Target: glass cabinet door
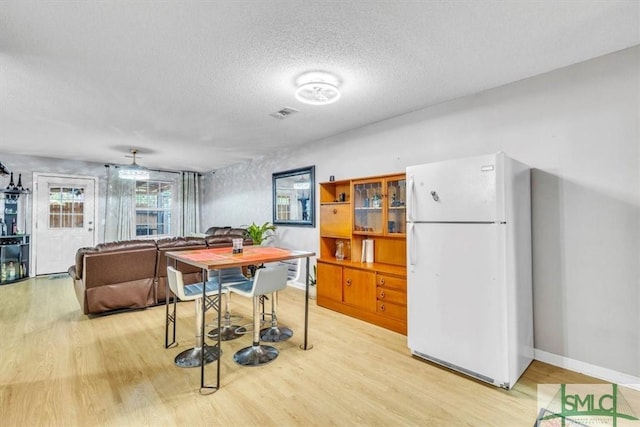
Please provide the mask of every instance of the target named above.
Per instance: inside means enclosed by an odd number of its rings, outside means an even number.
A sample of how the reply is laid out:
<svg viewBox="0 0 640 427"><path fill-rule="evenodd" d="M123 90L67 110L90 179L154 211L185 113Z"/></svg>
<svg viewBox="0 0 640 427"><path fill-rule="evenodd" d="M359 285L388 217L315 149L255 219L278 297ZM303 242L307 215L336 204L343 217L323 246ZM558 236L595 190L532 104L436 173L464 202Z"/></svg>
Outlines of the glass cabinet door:
<svg viewBox="0 0 640 427"><path fill-rule="evenodd" d="M383 233L383 187L381 179L372 181L366 181L355 183L353 187L354 215L354 232Z"/></svg>
<svg viewBox="0 0 640 427"><path fill-rule="evenodd" d="M386 225L388 234L406 234L406 182L405 178L399 178L397 179L391 179L387 180L387 202L388 216Z"/></svg>

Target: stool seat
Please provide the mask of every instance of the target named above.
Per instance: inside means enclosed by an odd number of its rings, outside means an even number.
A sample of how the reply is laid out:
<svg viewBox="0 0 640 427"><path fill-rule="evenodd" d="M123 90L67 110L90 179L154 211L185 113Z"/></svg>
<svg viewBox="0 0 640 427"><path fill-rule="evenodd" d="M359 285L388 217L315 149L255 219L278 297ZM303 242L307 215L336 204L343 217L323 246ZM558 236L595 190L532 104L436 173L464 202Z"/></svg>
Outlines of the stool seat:
<svg viewBox="0 0 640 427"><path fill-rule="evenodd" d="M217 360L221 354L221 349L216 346L209 346L204 343L202 326L201 321L203 313L203 285L205 297L210 304L209 298L214 298L220 293L225 294L228 292L226 288L220 287L217 281L208 281L204 284L198 283L186 285L184 284L182 272L168 265L167 270L167 277L170 290L176 297L183 301L194 301L195 309L195 333L196 343L194 347L183 351L175 357L174 362L177 366L187 368L196 367L200 367L203 361L206 364Z"/></svg>
<svg viewBox="0 0 640 427"><path fill-rule="evenodd" d="M260 297L265 295L285 288L287 283L287 269L283 266L276 266L257 269L256 273L251 283L240 283L226 287L231 292L247 297L253 298L253 342L251 346L242 349L236 352L233 357L235 362L243 366L259 366L270 362L276 359L279 353L275 347L260 344L260 317L259 313Z"/></svg>
<svg viewBox="0 0 640 427"><path fill-rule="evenodd" d="M228 286L235 285L251 284L251 281L245 277L240 267L235 267L218 270L210 270L208 273L209 281L217 286L220 281L222 285L225 295L225 310L224 319L221 325L207 333L208 338L217 340L219 335L221 341L228 341L239 338L243 335L236 332L240 326L232 324L232 319L237 320L241 319L241 316L232 316L230 312L230 295L228 291Z"/></svg>

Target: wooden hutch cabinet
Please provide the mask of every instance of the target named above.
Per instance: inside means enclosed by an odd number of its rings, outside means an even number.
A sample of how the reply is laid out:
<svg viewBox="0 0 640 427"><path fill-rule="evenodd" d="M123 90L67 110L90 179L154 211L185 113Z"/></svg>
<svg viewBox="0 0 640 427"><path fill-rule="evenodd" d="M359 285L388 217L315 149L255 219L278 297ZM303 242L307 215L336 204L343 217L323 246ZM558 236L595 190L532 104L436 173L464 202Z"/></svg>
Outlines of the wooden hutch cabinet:
<svg viewBox="0 0 640 427"><path fill-rule="evenodd" d="M405 174L389 175L320 183L320 256L317 261L317 304L322 306L401 333L406 334L406 190ZM362 262L363 240L373 240L374 262Z"/></svg>

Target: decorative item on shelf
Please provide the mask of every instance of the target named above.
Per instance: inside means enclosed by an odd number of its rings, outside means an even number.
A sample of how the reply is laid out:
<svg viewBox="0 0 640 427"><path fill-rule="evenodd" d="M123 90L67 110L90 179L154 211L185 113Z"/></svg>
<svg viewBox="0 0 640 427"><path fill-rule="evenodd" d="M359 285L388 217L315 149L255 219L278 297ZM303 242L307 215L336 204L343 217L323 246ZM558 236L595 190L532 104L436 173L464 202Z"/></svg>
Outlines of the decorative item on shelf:
<svg viewBox="0 0 640 427"><path fill-rule="evenodd" d="M370 239L366 239L362 241L362 247L361 262L368 263L373 263L374 261L374 240Z"/></svg>
<svg viewBox="0 0 640 427"><path fill-rule="evenodd" d="M15 188L13 174L13 172L10 172L10 180L9 184L6 188L6 190L13 191Z"/></svg>
<svg viewBox="0 0 640 427"><path fill-rule="evenodd" d="M337 240L336 243L336 250L335 257L337 261L342 261L345 259L344 252L344 242L341 240Z"/></svg>
<svg viewBox="0 0 640 427"><path fill-rule="evenodd" d="M25 194L29 193L29 189L22 186L21 173L19 174L18 183L19 184L15 185L13 172L10 172L10 179L9 183L5 189L1 190L5 195L5 199L13 201L17 200L21 194Z"/></svg>
<svg viewBox="0 0 640 427"><path fill-rule="evenodd" d="M9 264L7 268L6 276L6 280L11 281L16 279L16 270L13 262L9 262Z"/></svg>
<svg viewBox="0 0 640 427"><path fill-rule="evenodd" d="M19 175L18 182L16 188L16 189L20 191L24 191L24 189L22 185L21 176L21 172Z"/></svg>

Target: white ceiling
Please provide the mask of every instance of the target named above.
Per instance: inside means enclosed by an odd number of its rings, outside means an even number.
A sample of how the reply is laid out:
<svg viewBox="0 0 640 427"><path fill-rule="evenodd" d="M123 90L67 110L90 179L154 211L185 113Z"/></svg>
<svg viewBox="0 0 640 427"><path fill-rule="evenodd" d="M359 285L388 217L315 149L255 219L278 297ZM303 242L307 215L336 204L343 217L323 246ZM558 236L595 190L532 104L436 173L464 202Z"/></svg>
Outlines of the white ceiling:
<svg viewBox="0 0 640 427"><path fill-rule="evenodd" d="M300 145L441 102L474 93L640 44L640 1L620 1L396 1L257 0L251 1L61 1L1 0L0 5L0 152L126 164L129 148L139 148L141 165L165 169L207 171L249 159L279 148ZM331 71L339 77L342 100L328 106L307 106L294 98L295 79L306 71ZM286 106L301 110L283 121L268 115Z"/></svg>

